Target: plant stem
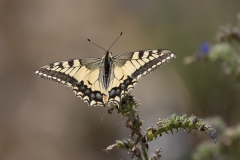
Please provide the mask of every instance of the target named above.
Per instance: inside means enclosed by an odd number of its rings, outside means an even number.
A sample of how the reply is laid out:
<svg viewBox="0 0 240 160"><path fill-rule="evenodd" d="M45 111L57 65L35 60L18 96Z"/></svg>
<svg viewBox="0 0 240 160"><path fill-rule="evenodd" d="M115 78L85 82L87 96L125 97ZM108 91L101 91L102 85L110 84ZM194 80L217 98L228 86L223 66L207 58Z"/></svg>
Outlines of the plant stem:
<svg viewBox="0 0 240 160"><path fill-rule="evenodd" d="M145 160L149 160L147 152L147 150L144 143L141 141L140 141L142 152L145 159Z"/></svg>

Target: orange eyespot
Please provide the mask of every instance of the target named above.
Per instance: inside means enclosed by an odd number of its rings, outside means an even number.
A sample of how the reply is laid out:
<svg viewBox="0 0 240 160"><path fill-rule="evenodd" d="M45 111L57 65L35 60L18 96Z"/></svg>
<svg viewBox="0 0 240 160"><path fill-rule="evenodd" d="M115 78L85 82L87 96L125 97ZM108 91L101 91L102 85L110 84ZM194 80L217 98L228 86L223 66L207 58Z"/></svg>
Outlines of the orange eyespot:
<svg viewBox="0 0 240 160"><path fill-rule="evenodd" d="M103 95L103 101L105 105L107 103L109 98L107 97L109 96Z"/></svg>

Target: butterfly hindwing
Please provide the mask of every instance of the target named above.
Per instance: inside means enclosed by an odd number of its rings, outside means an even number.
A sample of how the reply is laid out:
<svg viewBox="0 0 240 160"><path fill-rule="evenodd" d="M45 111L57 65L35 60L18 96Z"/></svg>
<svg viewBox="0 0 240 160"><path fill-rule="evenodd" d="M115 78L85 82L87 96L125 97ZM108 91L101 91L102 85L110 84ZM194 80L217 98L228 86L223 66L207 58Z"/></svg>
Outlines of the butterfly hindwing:
<svg viewBox="0 0 240 160"><path fill-rule="evenodd" d="M87 82L83 80L80 82L72 88L76 96L82 98L83 101L88 103L88 105L93 106L104 106L104 103L103 98L106 94L100 84L98 80L94 83L93 84L85 83Z"/></svg>
<svg viewBox="0 0 240 160"><path fill-rule="evenodd" d="M112 85L111 89L110 87L109 90L109 102L113 102L118 104L119 105L123 96L131 89L132 89L137 82L137 80L133 78L129 77L131 76L126 76L123 80L119 80L116 78L114 78Z"/></svg>
<svg viewBox="0 0 240 160"><path fill-rule="evenodd" d="M73 86L73 88L72 88L77 97L81 97L83 101L88 103L88 105L93 106L104 106L107 100L107 99L104 98L107 97L108 94L105 88L103 88L103 83L101 80L101 70L99 67L91 71L85 75L84 76L77 85Z"/></svg>

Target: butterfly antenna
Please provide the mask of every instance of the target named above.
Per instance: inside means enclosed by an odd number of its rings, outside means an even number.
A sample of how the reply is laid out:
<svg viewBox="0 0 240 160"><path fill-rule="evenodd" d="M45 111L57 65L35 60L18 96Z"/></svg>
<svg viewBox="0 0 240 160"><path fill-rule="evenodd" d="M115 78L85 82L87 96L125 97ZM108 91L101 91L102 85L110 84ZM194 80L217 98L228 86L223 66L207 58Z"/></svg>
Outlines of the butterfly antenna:
<svg viewBox="0 0 240 160"><path fill-rule="evenodd" d="M107 50L93 42L89 39L87 40L96 46L102 49L107 52Z"/></svg>
<svg viewBox="0 0 240 160"><path fill-rule="evenodd" d="M113 44L115 44L115 42L119 39L122 34L122 33L121 31L120 35L119 35L109 48L108 50L109 52L110 48L114 45Z"/></svg>

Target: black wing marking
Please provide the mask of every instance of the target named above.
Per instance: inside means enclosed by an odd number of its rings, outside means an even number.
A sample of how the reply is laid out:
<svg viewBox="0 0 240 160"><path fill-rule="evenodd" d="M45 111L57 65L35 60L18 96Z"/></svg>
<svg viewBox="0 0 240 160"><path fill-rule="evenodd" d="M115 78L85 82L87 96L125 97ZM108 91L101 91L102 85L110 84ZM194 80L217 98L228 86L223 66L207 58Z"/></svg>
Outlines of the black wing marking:
<svg viewBox="0 0 240 160"><path fill-rule="evenodd" d="M177 58L176 57L176 55L170 51L169 50L159 49L157 50L142 50L126 53L119 55L118 55L114 57L114 61L115 65L124 68L129 75L133 78L135 78L139 79L145 76L150 73L157 68L162 66L173 59Z"/></svg>
<svg viewBox="0 0 240 160"><path fill-rule="evenodd" d="M74 59L70 60L57 62L42 66L35 71L35 75L37 75L41 77L42 78L50 80L54 82L56 82L65 86L72 87L72 86L77 84L78 82L78 80L73 77L73 73L74 75L80 68L82 66L80 62L82 60L78 59Z"/></svg>

